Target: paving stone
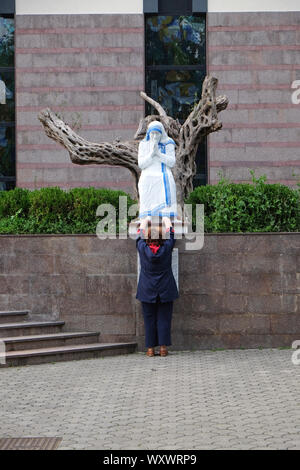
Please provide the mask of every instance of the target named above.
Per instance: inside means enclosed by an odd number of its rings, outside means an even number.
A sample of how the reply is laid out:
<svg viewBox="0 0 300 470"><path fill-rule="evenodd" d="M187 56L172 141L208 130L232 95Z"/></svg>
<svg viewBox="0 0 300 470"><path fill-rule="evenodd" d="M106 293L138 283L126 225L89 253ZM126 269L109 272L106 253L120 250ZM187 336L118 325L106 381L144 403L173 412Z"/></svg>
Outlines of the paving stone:
<svg viewBox="0 0 300 470"><path fill-rule="evenodd" d="M142 353L77 361L2 369L0 394L2 418L0 424L0 437L55 436L64 438L59 449L140 449L151 450L158 449L300 449L299 429L300 413L298 391L300 367L291 364L291 350L263 349L242 350L174 352L167 357L151 363Z"/></svg>

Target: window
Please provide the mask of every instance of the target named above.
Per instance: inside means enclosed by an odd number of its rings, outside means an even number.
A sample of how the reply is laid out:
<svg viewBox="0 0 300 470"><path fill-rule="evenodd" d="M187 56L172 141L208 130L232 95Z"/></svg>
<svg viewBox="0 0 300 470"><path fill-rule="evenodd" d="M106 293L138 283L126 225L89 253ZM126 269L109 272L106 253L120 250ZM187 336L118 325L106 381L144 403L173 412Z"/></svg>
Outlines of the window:
<svg viewBox="0 0 300 470"><path fill-rule="evenodd" d="M1 13L1 4L0 7L0 190L14 189L16 179L15 160L15 89L14 58L14 38L15 24L13 14Z"/></svg>
<svg viewBox="0 0 300 470"><path fill-rule="evenodd" d="M188 8L184 9L180 2L164 2L160 8L158 14L145 14L145 75L146 93L161 104L168 114L183 123L191 111L195 103L200 100L202 89L202 84L206 74L206 19L205 14L192 14ZM197 173L194 179L194 187L207 182L206 153L206 139L199 146L196 158ZM146 103L146 114L157 114L156 110L148 103ZM173 13L176 9L176 14L171 14L169 5L173 5ZM178 15L180 9L186 14Z"/></svg>

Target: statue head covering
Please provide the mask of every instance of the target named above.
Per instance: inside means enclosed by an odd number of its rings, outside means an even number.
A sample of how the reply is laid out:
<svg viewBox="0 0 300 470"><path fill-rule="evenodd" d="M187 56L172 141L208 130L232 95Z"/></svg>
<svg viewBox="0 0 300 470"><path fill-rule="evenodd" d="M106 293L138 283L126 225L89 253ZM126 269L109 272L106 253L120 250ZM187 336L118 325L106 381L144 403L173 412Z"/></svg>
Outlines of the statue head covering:
<svg viewBox="0 0 300 470"><path fill-rule="evenodd" d="M167 134L162 123L159 121L152 121L148 126L146 135L144 139L145 141L149 141L150 139L150 134L152 131L156 131L160 133L161 134L160 141L161 144L172 143L176 144L175 143Z"/></svg>

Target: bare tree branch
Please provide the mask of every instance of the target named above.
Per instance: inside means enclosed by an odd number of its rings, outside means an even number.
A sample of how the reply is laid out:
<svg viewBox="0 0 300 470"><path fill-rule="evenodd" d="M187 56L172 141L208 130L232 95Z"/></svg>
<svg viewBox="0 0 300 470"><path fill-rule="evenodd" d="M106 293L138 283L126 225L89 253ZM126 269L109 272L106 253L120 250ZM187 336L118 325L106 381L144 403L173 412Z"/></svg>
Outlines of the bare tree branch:
<svg viewBox="0 0 300 470"><path fill-rule="evenodd" d="M224 95L215 98L218 79L209 75L204 78L202 89L202 95L200 101L196 104L183 124L169 116L160 104L150 97L144 92L140 92L141 97L156 109L159 115L149 115L141 119L136 132L132 141L120 142L116 140L111 143L91 143L77 134L54 113L48 108L41 111L38 117L44 127L46 135L66 148L69 153L71 161L75 164L83 165L94 164L105 164L125 167L132 173L135 183L136 198L138 199L138 182L141 171L138 165L138 148L140 140L145 136L149 123L154 120L160 121L164 126L167 133L176 143L176 164L172 169L176 183L177 201L183 208L184 201L193 189L193 179L196 173L196 164L195 160L199 143L209 134L222 129L222 124L217 115L228 107L228 98Z"/></svg>
<svg viewBox="0 0 300 470"><path fill-rule="evenodd" d="M140 95L143 99L151 104L158 112L161 117L167 117L167 114L160 104L153 99L148 96L145 92L141 91L140 94Z"/></svg>
<svg viewBox="0 0 300 470"><path fill-rule="evenodd" d="M65 123L59 118L48 108L41 111L38 117L44 127L46 135L66 148L69 153L71 161L75 164L81 165L96 164L106 164L125 167L131 172L134 178L137 192L137 185L141 171L138 165L137 156L138 142L134 141L109 143L92 143L81 137L77 134Z"/></svg>

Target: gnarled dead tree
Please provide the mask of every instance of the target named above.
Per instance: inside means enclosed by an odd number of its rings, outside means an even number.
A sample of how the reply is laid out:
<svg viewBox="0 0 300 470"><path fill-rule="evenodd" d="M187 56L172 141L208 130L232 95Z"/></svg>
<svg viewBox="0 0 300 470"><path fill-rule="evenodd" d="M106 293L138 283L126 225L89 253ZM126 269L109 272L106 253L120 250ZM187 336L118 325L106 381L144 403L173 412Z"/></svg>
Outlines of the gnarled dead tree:
<svg viewBox="0 0 300 470"><path fill-rule="evenodd" d="M167 133L176 142L176 165L172 168L177 190L177 203L183 207L184 200L193 189L193 178L196 173L196 167L195 158L199 144L205 136L222 128L222 124L218 118L218 113L226 108L228 104L228 99L225 95L216 97L217 78L210 76L206 76L203 83L201 98L183 124L167 115L162 106L144 93L140 93L142 98L153 106L159 115L150 115L141 119L136 133L131 141L120 142L117 140L111 143L91 143L77 134L54 113L49 109L42 110L38 116L48 137L63 145L68 151L72 162L79 165L98 164L106 164L126 167L132 174L135 180L136 197L138 200L138 182L141 171L138 166L138 144L144 138L149 123L154 120L161 121Z"/></svg>

